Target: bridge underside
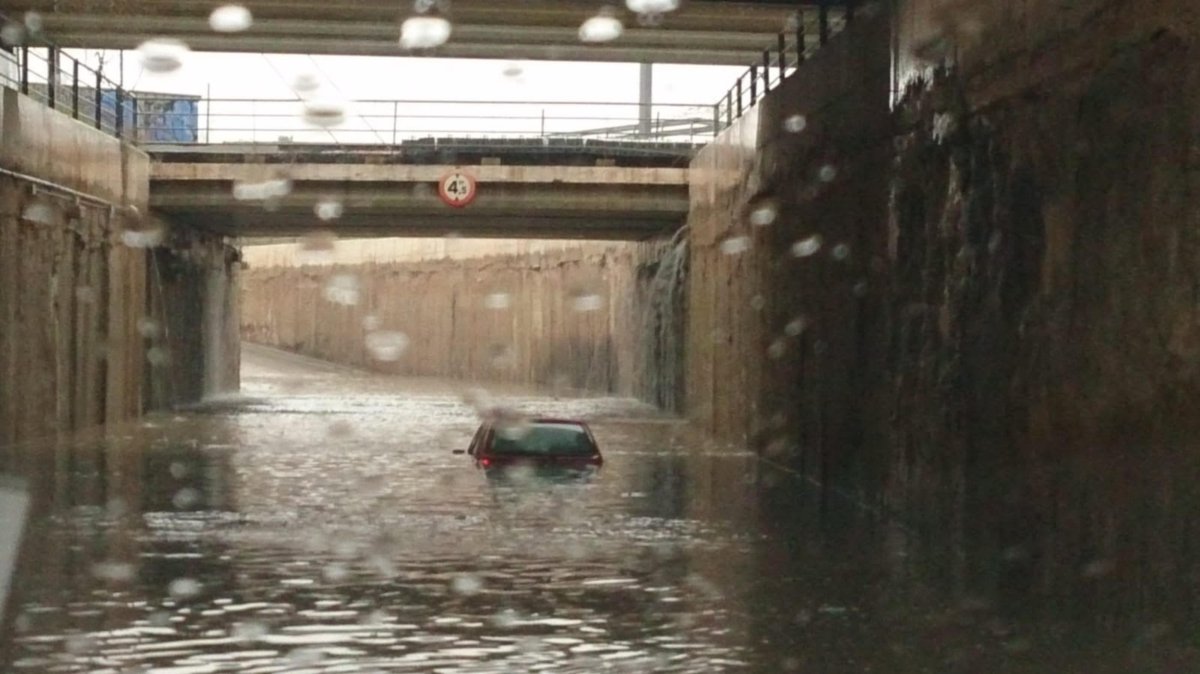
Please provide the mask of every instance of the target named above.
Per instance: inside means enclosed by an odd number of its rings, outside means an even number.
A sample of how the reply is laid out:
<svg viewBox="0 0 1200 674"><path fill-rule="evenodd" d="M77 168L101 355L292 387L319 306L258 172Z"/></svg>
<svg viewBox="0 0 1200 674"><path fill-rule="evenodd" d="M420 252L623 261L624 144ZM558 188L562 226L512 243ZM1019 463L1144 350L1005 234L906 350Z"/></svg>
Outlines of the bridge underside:
<svg viewBox="0 0 1200 674"><path fill-rule="evenodd" d="M583 44L578 37L579 24L596 13L601 4L590 0L524 0L515 3L490 0L454 0L449 17L455 24L451 41L437 49L413 55L398 46L399 24L411 13L410 4L386 0L261 0L250 3L255 15L255 26L241 34L215 34L206 21L213 4L170 0L125 0L112 10L90 0L28 0L23 7L43 13L45 32L63 47L133 48L149 36L160 35L185 40L194 50L391 56L420 55L459 58L529 59L746 65L757 60L796 11L802 10L810 39L817 39L815 2L784 0L691 0L653 26L641 26L637 17L622 7L618 14L628 28L619 40L601 44Z"/></svg>
<svg viewBox="0 0 1200 674"><path fill-rule="evenodd" d="M441 202L436 189L438 178L456 167L396 165L293 165L282 172L279 166L238 164L158 164L153 168L150 207L174 225L192 227L231 237L287 237L327 229L343 237L456 236L641 240L670 234L684 223L689 205L686 170L624 167L518 167L480 166L467 169L477 177L478 197L466 208L453 208ZM294 181L291 193L275 202L239 201L233 195L233 181L251 182L282 176ZM334 221L322 221L313 213L316 202L334 198L344 206L344 214Z"/></svg>

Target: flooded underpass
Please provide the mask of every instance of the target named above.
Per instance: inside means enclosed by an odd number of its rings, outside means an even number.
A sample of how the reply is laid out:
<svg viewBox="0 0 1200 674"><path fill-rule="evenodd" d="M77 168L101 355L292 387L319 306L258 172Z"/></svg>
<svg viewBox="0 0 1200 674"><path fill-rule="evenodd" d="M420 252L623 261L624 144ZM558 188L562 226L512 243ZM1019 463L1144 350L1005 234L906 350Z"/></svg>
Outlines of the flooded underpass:
<svg viewBox="0 0 1200 674"><path fill-rule="evenodd" d="M848 504L820 504L807 485L739 450L707 445L682 423L634 401L600 397L558 397L511 390L491 390L496 401L524 412L589 419L607 463L586 482L490 481L456 450L466 446L479 421L460 384L383 377L253 346L244 353L243 395L188 413L155 416L136 426L29 451L34 511L26 530L3 651L5 672L641 672L987 672L1152 671L1192 671L1179 655L1121 637L1099 638L1047 619L1025 622L1003 613L987 598L959 596L933 588L894 532Z"/></svg>

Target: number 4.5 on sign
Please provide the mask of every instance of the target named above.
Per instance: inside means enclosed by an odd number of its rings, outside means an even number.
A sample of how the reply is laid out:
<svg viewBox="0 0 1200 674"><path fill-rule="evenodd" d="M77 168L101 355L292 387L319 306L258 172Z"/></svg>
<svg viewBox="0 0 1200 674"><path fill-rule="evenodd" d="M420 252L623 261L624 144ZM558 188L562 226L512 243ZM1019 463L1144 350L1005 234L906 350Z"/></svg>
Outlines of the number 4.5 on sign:
<svg viewBox="0 0 1200 674"><path fill-rule="evenodd" d="M448 206L460 208L466 206L472 202L476 195L476 183L473 177L461 171L454 171L444 176L439 183L439 196Z"/></svg>

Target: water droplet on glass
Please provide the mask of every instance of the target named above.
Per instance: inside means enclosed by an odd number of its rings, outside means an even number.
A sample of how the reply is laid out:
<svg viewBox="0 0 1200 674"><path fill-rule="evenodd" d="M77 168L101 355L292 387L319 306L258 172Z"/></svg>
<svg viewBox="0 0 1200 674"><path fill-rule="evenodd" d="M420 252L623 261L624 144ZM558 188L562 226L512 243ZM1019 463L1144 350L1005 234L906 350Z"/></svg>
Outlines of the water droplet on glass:
<svg viewBox="0 0 1200 674"><path fill-rule="evenodd" d="M516 365L516 353L511 345L503 344L493 344L489 346L489 356L492 367L502 369L513 367Z"/></svg>
<svg viewBox="0 0 1200 674"><path fill-rule="evenodd" d="M324 657L324 653L321 649L314 647L299 647L287 653L286 660L289 665L300 667L307 667L319 664Z"/></svg>
<svg viewBox="0 0 1200 674"><path fill-rule="evenodd" d="M50 200L38 198L33 201L22 210L21 218L26 221L31 223L51 226L59 224L62 219L62 209L56 204Z"/></svg>
<svg viewBox="0 0 1200 674"><path fill-rule="evenodd" d="M169 467L169 472L176 480L181 480L189 474L189 468L187 464L181 461L173 461Z"/></svg>
<svg viewBox="0 0 1200 674"><path fill-rule="evenodd" d="M439 16L414 16L405 20L401 26L400 46L406 49L428 49L437 47L445 43L451 35L452 27L449 21Z"/></svg>
<svg viewBox="0 0 1200 674"><path fill-rule="evenodd" d="M751 246L751 239L747 236L737 236L728 238L721 242L720 247L721 252L726 255L735 255L743 253L749 250Z"/></svg>
<svg viewBox="0 0 1200 674"><path fill-rule="evenodd" d="M680 0L626 0L626 5L629 10L639 14L661 14L673 11L679 7Z"/></svg>
<svg viewBox="0 0 1200 674"><path fill-rule="evenodd" d="M76 655L81 655L93 652L98 646L98 641L89 635L78 634L69 635L65 640L64 645L65 650L70 653Z"/></svg>
<svg viewBox="0 0 1200 674"><path fill-rule="evenodd" d="M802 133L807 127L807 118L801 114L795 114L788 117L784 120L783 127L788 133Z"/></svg>
<svg viewBox="0 0 1200 674"><path fill-rule="evenodd" d="M506 64L502 71L503 76L509 78L519 78L524 72L523 68L519 63L513 62L512 63Z"/></svg>
<svg viewBox="0 0 1200 674"><path fill-rule="evenodd" d="M141 63L145 70L152 73L170 73L179 69L189 52L187 45L182 41L170 38L155 38L141 43L137 48Z"/></svg>
<svg viewBox="0 0 1200 674"><path fill-rule="evenodd" d="M146 339L153 339L159 336L161 332L161 327L159 323L152 318L146 317L141 317L137 320L136 327L139 334Z"/></svg>
<svg viewBox="0 0 1200 674"><path fill-rule="evenodd" d="M777 218L778 208L774 200L770 199L766 199L753 206L749 213L748 219L750 223L755 226L767 226L773 224Z"/></svg>
<svg viewBox="0 0 1200 674"><path fill-rule="evenodd" d="M169 359L167 351L161 347L155 346L147 350L146 357L149 364L153 367L160 367L166 365Z"/></svg>
<svg viewBox="0 0 1200 674"><path fill-rule="evenodd" d="M296 256L301 265L311 264L316 265L333 263L337 237L332 232L313 232L300 237Z"/></svg>
<svg viewBox="0 0 1200 674"><path fill-rule="evenodd" d="M337 420L329 424L326 430L328 435L331 437L349 437L353 432L353 426L348 422L344 420Z"/></svg>
<svg viewBox="0 0 1200 674"><path fill-rule="evenodd" d="M240 32L249 28L253 21L251 12L246 7L236 4L231 4L218 7L210 14L209 21L210 26L215 32L229 33Z"/></svg>
<svg viewBox="0 0 1200 674"><path fill-rule="evenodd" d="M760 295L756 295L751 298L750 303L751 308L757 311L761 311L766 305L766 300L764 296Z"/></svg>
<svg viewBox="0 0 1200 674"><path fill-rule="evenodd" d="M852 290L855 297L861 298L867 296L870 287L866 281L859 281L854 286Z"/></svg>
<svg viewBox="0 0 1200 674"><path fill-rule="evenodd" d="M168 591L171 596L176 599L185 599L195 596L201 592L202 586L200 582L194 579L186 577L182 577L171 581L168 587Z"/></svg>
<svg viewBox="0 0 1200 674"><path fill-rule="evenodd" d="M491 623L496 627L502 629L509 629L515 626L519 623L519 617L515 610L507 608L499 611L491 617Z"/></svg>
<svg viewBox="0 0 1200 674"><path fill-rule="evenodd" d="M25 42L25 29L21 24L13 22L6 22L0 30L0 42L7 46L19 46Z"/></svg>
<svg viewBox="0 0 1200 674"><path fill-rule="evenodd" d="M293 78L291 86L294 91L303 98L319 89L321 85L320 78L315 74L311 72L303 72L298 74Z"/></svg>
<svg viewBox="0 0 1200 674"><path fill-rule="evenodd" d="M347 274L337 274L330 278L323 291L325 299L330 302L347 306L357 305L360 297L359 281L355 276Z"/></svg>
<svg viewBox="0 0 1200 674"><path fill-rule="evenodd" d="M804 317L797 317L789 322L785 327L784 331L787 336L794 337L801 335L808 328L808 320Z"/></svg>
<svg viewBox="0 0 1200 674"><path fill-rule="evenodd" d="M381 319L376 314L367 314L362 320L363 329L369 332L376 331L381 327L382 323Z"/></svg>
<svg viewBox="0 0 1200 674"><path fill-rule="evenodd" d="M290 180L277 178L263 181L255 182L240 181L235 183L233 187L233 195L235 199L243 201L263 201L274 198L281 198L291 193L292 185Z"/></svg>
<svg viewBox="0 0 1200 674"><path fill-rule="evenodd" d="M267 635L269 631L263 623L252 621L253 622L235 623L229 634L236 640L241 641L255 641Z"/></svg>
<svg viewBox="0 0 1200 674"><path fill-rule="evenodd" d="M454 593L466 596L478 593L483 588L483 582L479 577L472 574L461 574L454 577L451 582L451 588Z"/></svg>
<svg viewBox="0 0 1200 674"><path fill-rule="evenodd" d="M582 23L579 29L579 38L582 42L599 43L611 41L620 37L623 32L623 26L620 20L616 18L614 10L610 7L604 7L597 15L589 18Z"/></svg>
<svg viewBox="0 0 1200 674"><path fill-rule="evenodd" d="M92 568L92 575L97 578L109 582L126 582L130 580L134 577L134 570L131 564L109 561L95 563Z"/></svg>
<svg viewBox="0 0 1200 674"><path fill-rule="evenodd" d="M645 13L638 13L637 18L638 24L643 27L650 28L660 26L663 20L663 14L656 12L649 12Z"/></svg>
<svg viewBox="0 0 1200 674"><path fill-rule="evenodd" d="M602 309L604 305L604 299L601 295L593 293L584 293L576 296L572 302L573 309L577 312L587 312L596 311Z"/></svg>
<svg viewBox="0 0 1200 674"><path fill-rule="evenodd" d="M826 164L819 169L818 173L818 177L821 182L828 183L833 181L837 176L837 169L831 164Z"/></svg>
<svg viewBox="0 0 1200 674"><path fill-rule="evenodd" d="M332 98L316 98L305 101L303 108L303 120L310 125L325 128L330 128L342 125L346 120L346 103L340 100Z"/></svg>
<svg viewBox="0 0 1200 674"><path fill-rule="evenodd" d="M40 34L43 29L43 18L40 13L33 11L27 11L24 16L24 26L30 34Z"/></svg>
<svg viewBox="0 0 1200 674"><path fill-rule="evenodd" d="M344 563L337 562L333 562L323 567L322 574L323 578L328 582L336 583L344 580L349 577L349 570Z"/></svg>
<svg viewBox="0 0 1200 674"><path fill-rule="evenodd" d="M314 213L321 221L328 221L337 219L341 217L344 211L343 204L338 200L331 198L326 198L317 202L314 207Z"/></svg>
<svg viewBox="0 0 1200 674"><path fill-rule="evenodd" d="M941 144L947 141L957 128L957 122L954 116L949 113L936 113L933 119L932 138L936 143Z"/></svg>
<svg viewBox="0 0 1200 674"><path fill-rule="evenodd" d="M177 509L186 510L193 507L199 503L201 495L197 490L189 487L185 487L177 492L172 498L172 502Z"/></svg>
<svg viewBox="0 0 1200 674"><path fill-rule="evenodd" d="M165 231L161 228L151 228L149 229L127 229L122 232L121 237L121 241L126 247L140 249L144 249L153 248L161 245L165 238Z"/></svg>
<svg viewBox="0 0 1200 674"><path fill-rule="evenodd" d="M822 238L819 234L815 234L792 244L791 251L795 257L802 258L811 256L819 252L823 242Z"/></svg>
<svg viewBox="0 0 1200 674"><path fill-rule="evenodd" d="M786 350L786 343L781 339L775 339L769 346L767 350L767 354L769 358L776 360L782 357Z"/></svg>
<svg viewBox="0 0 1200 674"><path fill-rule="evenodd" d="M838 261L845 261L850 256L850 247L846 244L840 243L835 245L831 251L831 256Z"/></svg>
<svg viewBox="0 0 1200 674"><path fill-rule="evenodd" d="M509 308L511 303L511 299L508 293L499 292L486 295L484 299L484 307L488 309L497 310L501 310Z"/></svg>
<svg viewBox="0 0 1200 674"><path fill-rule="evenodd" d="M365 339L365 345L372 358L376 360L389 362L398 360L402 356L409 346L409 338L405 333L396 331L376 331L368 334Z"/></svg>

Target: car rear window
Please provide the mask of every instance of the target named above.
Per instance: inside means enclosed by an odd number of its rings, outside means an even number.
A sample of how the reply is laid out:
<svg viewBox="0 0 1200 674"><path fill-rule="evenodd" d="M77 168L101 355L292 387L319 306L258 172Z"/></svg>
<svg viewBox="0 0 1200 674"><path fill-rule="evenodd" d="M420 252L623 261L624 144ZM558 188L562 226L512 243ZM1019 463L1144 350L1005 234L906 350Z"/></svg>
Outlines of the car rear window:
<svg viewBox="0 0 1200 674"><path fill-rule="evenodd" d="M506 433L501 431L497 432L493 441L492 451L496 454L512 455L561 456L588 455L595 451L591 441L583 427L575 424L551 423L536 423L521 432Z"/></svg>

